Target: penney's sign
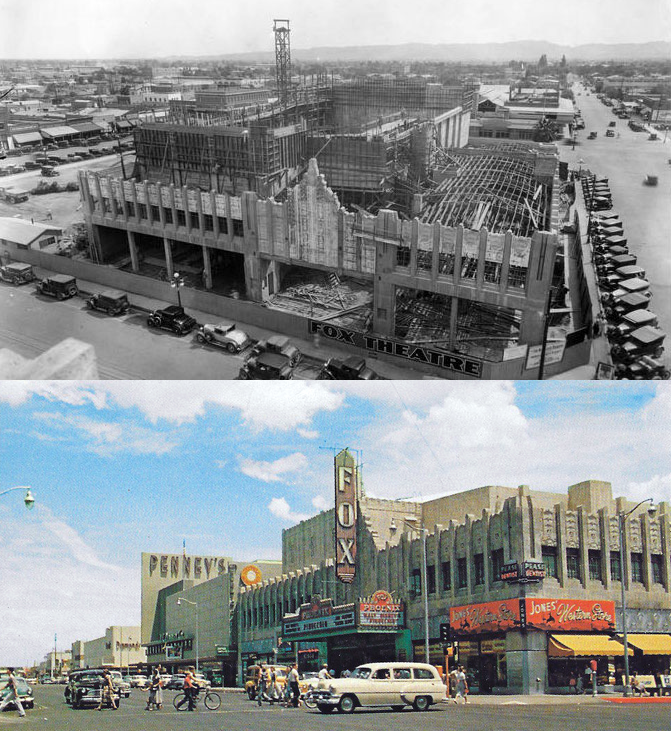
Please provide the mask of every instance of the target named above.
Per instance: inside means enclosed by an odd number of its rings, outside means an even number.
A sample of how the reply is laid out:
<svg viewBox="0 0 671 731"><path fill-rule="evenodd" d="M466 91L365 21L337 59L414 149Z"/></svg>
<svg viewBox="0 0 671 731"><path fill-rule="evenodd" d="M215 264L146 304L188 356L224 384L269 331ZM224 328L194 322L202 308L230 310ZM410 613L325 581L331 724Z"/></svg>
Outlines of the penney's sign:
<svg viewBox="0 0 671 731"><path fill-rule="evenodd" d="M199 579L204 578L209 579L226 572L226 558L178 555L169 555L150 554L148 562L148 573L150 578L158 573L161 578L169 577L174 579L187 578Z"/></svg>
<svg viewBox="0 0 671 731"><path fill-rule="evenodd" d="M329 339L369 350L373 352L393 355L411 361L433 365L448 370L481 379L483 362L460 355L432 349L423 345L413 344L370 335L329 323L309 320L309 334L318 334Z"/></svg>

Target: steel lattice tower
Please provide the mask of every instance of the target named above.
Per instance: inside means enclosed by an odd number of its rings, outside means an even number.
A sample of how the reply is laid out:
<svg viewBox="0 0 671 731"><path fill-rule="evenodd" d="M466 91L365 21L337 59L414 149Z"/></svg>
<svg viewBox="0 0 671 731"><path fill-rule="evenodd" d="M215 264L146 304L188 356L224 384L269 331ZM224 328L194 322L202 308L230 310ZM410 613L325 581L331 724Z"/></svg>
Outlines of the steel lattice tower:
<svg viewBox="0 0 671 731"><path fill-rule="evenodd" d="M275 19L274 23L276 66L276 82L281 103L287 103L289 99L289 92L291 81L291 65L290 36L289 19Z"/></svg>

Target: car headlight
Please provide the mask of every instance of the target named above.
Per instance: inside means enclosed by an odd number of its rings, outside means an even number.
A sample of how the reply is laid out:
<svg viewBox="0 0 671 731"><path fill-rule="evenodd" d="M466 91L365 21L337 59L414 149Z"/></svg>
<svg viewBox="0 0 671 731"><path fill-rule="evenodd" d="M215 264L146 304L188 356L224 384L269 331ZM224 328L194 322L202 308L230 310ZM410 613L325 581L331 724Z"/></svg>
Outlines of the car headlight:
<svg viewBox="0 0 671 731"><path fill-rule="evenodd" d="M336 688L331 685L329 685L328 688L328 692L332 695L334 695L336 692Z"/></svg>

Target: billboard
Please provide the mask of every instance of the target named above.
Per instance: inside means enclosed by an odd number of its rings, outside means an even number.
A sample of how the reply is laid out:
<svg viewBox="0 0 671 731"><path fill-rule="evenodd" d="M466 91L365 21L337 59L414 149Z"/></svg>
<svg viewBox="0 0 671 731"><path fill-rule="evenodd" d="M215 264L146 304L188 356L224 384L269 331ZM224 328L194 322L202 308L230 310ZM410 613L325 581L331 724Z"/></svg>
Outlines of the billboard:
<svg viewBox="0 0 671 731"><path fill-rule="evenodd" d="M358 469L353 457L346 448L336 455L334 463L335 471L335 505L336 575L341 582L350 583L354 580L356 570L356 538Z"/></svg>
<svg viewBox="0 0 671 731"><path fill-rule="evenodd" d="M549 631L573 631L586 632L615 630L615 606L613 601L604 601L557 599L527 598L525 604L526 626Z"/></svg>
<svg viewBox="0 0 671 731"><path fill-rule="evenodd" d="M375 592L372 596L359 602L359 612L358 625L360 630L377 631L388 631L395 632L404 626L404 612L402 602L394 602L389 592L381 590Z"/></svg>

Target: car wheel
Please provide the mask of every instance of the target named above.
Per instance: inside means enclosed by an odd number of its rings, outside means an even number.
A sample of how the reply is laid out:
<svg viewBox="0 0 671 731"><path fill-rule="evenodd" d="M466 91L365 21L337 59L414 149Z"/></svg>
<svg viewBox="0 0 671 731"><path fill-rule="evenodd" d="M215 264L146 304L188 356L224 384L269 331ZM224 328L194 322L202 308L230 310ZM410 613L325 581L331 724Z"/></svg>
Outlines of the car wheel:
<svg viewBox="0 0 671 731"><path fill-rule="evenodd" d="M198 332L196 336L196 339L199 343L203 344L208 341L208 339L202 332Z"/></svg>
<svg viewBox="0 0 671 731"><path fill-rule="evenodd" d="M333 712L335 706L323 704L317 704L317 707L320 712L326 714Z"/></svg>
<svg viewBox="0 0 671 731"><path fill-rule="evenodd" d="M107 315L109 316L113 316L116 314L112 308L108 308L106 311Z"/></svg>
<svg viewBox="0 0 671 731"><path fill-rule="evenodd" d="M153 317L148 317L147 322L148 326L153 327L158 327L158 321Z"/></svg>
<svg viewBox="0 0 671 731"><path fill-rule="evenodd" d="M429 709L430 703L430 699L426 696L417 696L414 701L413 708L417 711L425 711Z"/></svg>
<svg viewBox="0 0 671 731"><path fill-rule="evenodd" d="M353 712L356 706L356 701L354 697L349 695L346 695L341 698L338 708L341 713L349 714Z"/></svg>
<svg viewBox="0 0 671 731"><path fill-rule="evenodd" d="M245 370L241 370L239 374L239 378L242 380L249 380L250 378L250 374Z"/></svg>
<svg viewBox="0 0 671 731"><path fill-rule="evenodd" d="M228 343L226 347L227 351L231 354L235 354L237 351L237 349L234 343Z"/></svg>

